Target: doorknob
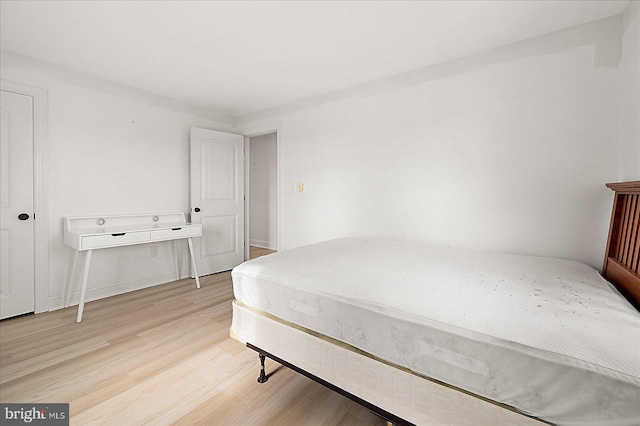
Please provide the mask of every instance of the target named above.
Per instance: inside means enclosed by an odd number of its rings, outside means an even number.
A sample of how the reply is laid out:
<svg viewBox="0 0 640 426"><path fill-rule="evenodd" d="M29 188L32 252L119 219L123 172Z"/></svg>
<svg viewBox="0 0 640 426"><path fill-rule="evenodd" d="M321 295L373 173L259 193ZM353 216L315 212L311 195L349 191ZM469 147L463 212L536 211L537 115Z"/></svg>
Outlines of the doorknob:
<svg viewBox="0 0 640 426"><path fill-rule="evenodd" d="M194 209L195 212L200 212L200 208L197 207L195 208Z"/></svg>
<svg viewBox="0 0 640 426"><path fill-rule="evenodd" d="M18 219L22 221L24 221L28 219L29 219L29 214L25 213L22 213L18 215Z"/></svg>

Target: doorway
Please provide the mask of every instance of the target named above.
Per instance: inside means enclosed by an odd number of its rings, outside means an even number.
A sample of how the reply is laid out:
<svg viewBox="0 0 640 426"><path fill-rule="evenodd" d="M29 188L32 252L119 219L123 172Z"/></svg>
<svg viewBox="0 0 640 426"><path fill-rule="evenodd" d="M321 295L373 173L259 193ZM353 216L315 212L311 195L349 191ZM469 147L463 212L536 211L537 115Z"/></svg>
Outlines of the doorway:
<svg viewBox="0 0 640 426"><path fill-rule="evenodd" d="M277 214L278 210L277 181L278 160L277 131L247 137L248 139L248 165L247 169L249 178L247 193L247 206L248 240L251 250L262 249L273 251L277 250L278 244L278 221Z"/></svg>
<svg viewBox="0 0 640 426"><path fill-rule="evenodd" d="M3 148L0 186L3 194L28 191L32 200L20 201L14 206L20 211L11 209L4 201L0 204L7 209L1 221L0 228L6 229L19 227L28 229L32 243L30 248L4 247L1 252L12 254L9 258L3 257L1 271L2 296L3 300L2 317L17 315L20 311L40 313L49 310L49 257L47 167L47 149L48 95L45 89L7 80L0 80L3 102L15 97L26 102L31 111L29 120L31 124L24 127L30 127L31 150L24 167L14 163L15 148L10 148L12 156ZM15 127L14 119L20 116L25 117L29 113L15 115L11 101L3 115L3 131ZM13 286L17 283L15 290L29 288L29 306L16 302ZM20 262L20 274L29 270L29 278L6 276L16 270L15 261ZM10 169L19 172L15 167L27 169L27 174L12 178L8 173ZM3 134L3 144L7 149L14 135L10 131ZM11 181L15 181L20 185L26 184L32 190L13 188ZM2 241L6 246L11 240L3 236ZM27 256L30 260L30 266L24 267ZM4 160L9 160L13 167L8 167ZM19 149L26 148L22 142ZM16 233L11 229L10 234Z"/></svg>
<svg viewBox="0 0 640 426"><path fill-rule="evenodd" d="M34 251L33 198L33 97L3 90L0 93L1 106L0 172L0 319L6 318L35 311Z"/></svg>
<svg viewBox="0 0 640 426"><path fill-rule="evenodd" d="M191 223L202 225L202 235L194 246L195 261L200 275L206 275L230 270L244 261L246 240L245 229L245 162L243 153L245 138L241 135L193 127L191 131Z"/></svg>

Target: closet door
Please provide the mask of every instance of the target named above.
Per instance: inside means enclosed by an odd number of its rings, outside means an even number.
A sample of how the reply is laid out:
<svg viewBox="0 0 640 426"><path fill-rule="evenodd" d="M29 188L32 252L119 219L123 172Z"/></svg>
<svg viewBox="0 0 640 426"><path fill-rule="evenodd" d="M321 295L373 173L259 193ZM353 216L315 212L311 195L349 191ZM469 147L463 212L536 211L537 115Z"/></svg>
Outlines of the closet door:
<svg viewBox="0 0 640 426"><path fill-rule="evenodd" d="M2 90L0 94L1 107L0 140L0 319L35 311L34 256L33 171L34 157L33 97Z"/></svg>
<svg viewBox="0 0 640 426"><path fill-rule="evenodd" d="M191 128L191 222L202 224L203 236L194 240L194 250L199 274L204 275L229 270L244 261L244 156L243 152L244 136L198 128Z"/></svg>

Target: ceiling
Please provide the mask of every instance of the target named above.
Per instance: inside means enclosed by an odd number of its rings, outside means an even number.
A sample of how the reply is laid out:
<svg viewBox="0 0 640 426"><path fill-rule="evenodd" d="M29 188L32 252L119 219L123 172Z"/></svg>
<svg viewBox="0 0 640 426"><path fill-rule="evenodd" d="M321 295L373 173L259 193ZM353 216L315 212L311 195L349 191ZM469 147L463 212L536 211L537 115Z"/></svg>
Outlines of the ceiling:
<svg viewBox="0 0 640 426"><path fill-rule="evenodd" d="M235 117L347 88L599 19L623 13L629 0L537 1L296 1L0 1L0 47L5 50Z"/></svg>

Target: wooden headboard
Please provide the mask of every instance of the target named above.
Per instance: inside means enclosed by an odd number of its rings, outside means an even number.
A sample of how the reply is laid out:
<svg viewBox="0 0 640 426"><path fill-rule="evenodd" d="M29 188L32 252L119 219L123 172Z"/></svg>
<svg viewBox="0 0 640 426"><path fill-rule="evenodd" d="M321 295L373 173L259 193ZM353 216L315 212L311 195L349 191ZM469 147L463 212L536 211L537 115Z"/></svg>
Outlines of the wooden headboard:
<svg viewBox="0 0 640 426"><path fill-rule="evenodd" d="M613 206L602 274L606 279L615 285L618 290L640 311L640 180L631 182L611 183L605 185L615 192Z"/></svg>

